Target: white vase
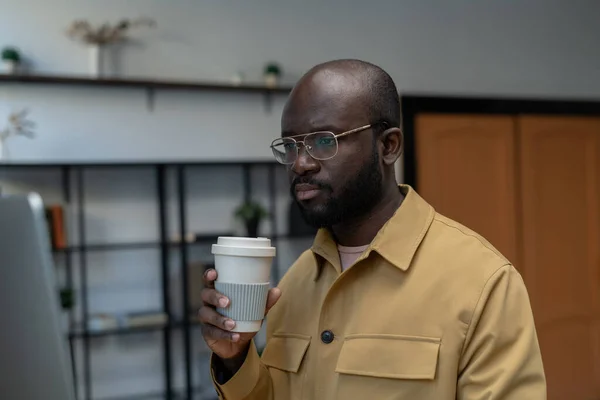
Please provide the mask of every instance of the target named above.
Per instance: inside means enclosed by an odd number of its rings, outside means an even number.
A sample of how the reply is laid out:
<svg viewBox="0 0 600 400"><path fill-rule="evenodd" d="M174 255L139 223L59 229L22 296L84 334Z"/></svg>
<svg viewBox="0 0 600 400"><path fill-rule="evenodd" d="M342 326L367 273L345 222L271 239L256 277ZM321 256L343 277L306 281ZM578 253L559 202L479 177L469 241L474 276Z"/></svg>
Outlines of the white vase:
<svg viewBox="0 0 600 400"><path fill-rule="evenodd" d="M277 86L279 82L279 77L277 74L271 73L266 73L264 77L266 87L273 88Z"/></svg>
<svg viewBox="0 0 600 400"><path fill-rule="evenodd" d="M92 78L99 78L104 76L104 50L102 46L96 44L92 44L88 47L89 57L89 73Z"/></svg>
<svg viewBox="0 0 600 400"><path fill-rule="evenodd" d="M0 140L0 163L7 161L8 157L8 150L6 146L5 140L1 139Z"/></svg>
<svg viewBox="0 0 600 400"><path fill-rule="evenodd" d="M2 61L3 65L3 72L6 74L16 74L18 71L19 64L13 60L4 60Z"/></svg>
<svg viewBox="0 0 600 400"><path fill-rule="evenodd" d="M241 72L236 72L231 78L231 83L234 85L238 86L242 84L244 80L244 74Z"/></svg>

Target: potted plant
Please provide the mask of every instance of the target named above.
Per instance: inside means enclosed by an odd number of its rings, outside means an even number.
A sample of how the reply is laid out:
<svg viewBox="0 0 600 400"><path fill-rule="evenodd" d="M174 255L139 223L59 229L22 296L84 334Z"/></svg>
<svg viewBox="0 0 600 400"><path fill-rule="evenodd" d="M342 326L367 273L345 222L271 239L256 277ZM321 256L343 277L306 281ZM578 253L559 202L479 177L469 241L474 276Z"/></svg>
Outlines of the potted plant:
<svg viewBox="0 0 600 400"><path fill-rule="evenodd" d="M275 87L278 85L282 72L280 65L274 62L270 62L265 66L264 75L265 82L266 86L271 87Z"/></svg>
<svg viewBox="0 0 600 400"><path fill-rule="evenodd" d="M75 303L74 296L74 291L70 289L66 288L64 288L60 290L60 296L61 306L63 310L68 310L72 309Z"/></svg>
<svg viewBox="0 0 600 400"><path fill-rule="evenodd" d="M60 303L62 310L62 321L63 329L68 333L70 329L70 320L69 315L71 311L75 304L75 295L73 289L63 288L59 292Z"/></svg>
<svg viewBox="0 0 600 400"><path fill-rule="evenodd" d="M258 237L259 226L262 219L268 216L268 212L257 202L248 201L241 204L235 211L235 216L244 223L247 233L248 237Z"/></svg>
<svg viewBox="0 0 600 400"><path fill-rule="evenodd" d="M2 50L1 57L4 67L4 72L8 74L14 74L18 72L19 67L21 63L21 57L20 53L17 48L11 47L6 47Z"/></svg>
<svg viewBox="0 0 600 400"><path fill-rule="evenodd" d="M116 45L126 41L129 39L128 35L129 31L135 28L143 26L152 28L156 26L156 21L148 18L141 18L132 20L127 19L123 19L113 24L105 23L99 26L93 26L88 20L76 20L68 27L67 34L71 39L79 41L88 46L90 59L90 73L94 78L106 75L105 67L107 63L106 54L106 49L112 46L112 51Z"/></svg>

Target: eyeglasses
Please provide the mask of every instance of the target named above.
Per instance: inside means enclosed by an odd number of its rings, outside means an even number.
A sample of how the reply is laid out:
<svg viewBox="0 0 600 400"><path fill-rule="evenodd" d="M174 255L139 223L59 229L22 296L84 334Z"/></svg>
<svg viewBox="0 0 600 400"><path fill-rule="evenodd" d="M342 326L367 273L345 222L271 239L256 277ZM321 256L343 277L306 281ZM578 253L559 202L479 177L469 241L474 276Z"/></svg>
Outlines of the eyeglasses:
<svg viewBox="0 0 600 400"><path fill-rule="evenodd" d="M303 145L310 156L317 160L325 160L330 159L336 156L338 151L338 138L354 133L360 132L368 129L373 126L370 124L338 134L328 131L320 131L275 139L270 146L277 161L282 164L294 164L297 159L299 152L299 144ZM295 139L299 137L305 137L302 140Z"/></svg>

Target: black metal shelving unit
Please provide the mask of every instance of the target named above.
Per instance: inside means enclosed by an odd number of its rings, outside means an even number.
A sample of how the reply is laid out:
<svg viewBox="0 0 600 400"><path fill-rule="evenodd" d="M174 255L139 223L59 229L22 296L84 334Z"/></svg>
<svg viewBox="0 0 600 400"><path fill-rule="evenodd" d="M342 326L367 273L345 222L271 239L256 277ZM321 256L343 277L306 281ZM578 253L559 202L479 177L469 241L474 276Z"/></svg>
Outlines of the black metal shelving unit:
<svg viewBox="0 0 600 400"><path fill-rule="evenodd" d="M118 162L58 163L0 163L0 171L19 169L57 169L61 171L62 200L65 206L76 212L78 244L62 249L56 249L55 253L65 255L66 285L68 289L75 289L73 259L77 256L79 272L79 287L81 303L81 328L74 329L77 318L74 310L70 309L69 320L71 328L68 337L76 386L78 381L74 342L81 340L83 345L83 400L95 400L92 389L90 342L100 337L127 335L149 332L158 332L162 334L164 385L164 392L144 394L121 399L141 399L192 400L194 392L202 388L193 387L192 371L191 330L198 322L191 318L187 282L188 278L187 269L190 246L215 242L218 236L233 234L229 232L208 233L196 237L196 242L185 242L185 235L187 226L186 183L185 174L188 167L232 167L241 168L244 187L244 200L252 200L253 194L251 171L254 167L266 167L268 185L271 240L277 245L276 241L289 236L277 232L276 187L276 173L277 163L261 161L203 162L194 161L178 162ZM89 306L88 301L88 252L118 251L151 248L160 249L162 306L168 322L162 325L112 329L99 331L90 331L87 326ZM145 168L151 167L155 176L160 240L155 241L116 243L87 243L85 220L85 170L102 168ZM174 319L169 284L169 255L170 251L179 251L182 282L182 319ZM167 234L168 219L167 204L167 180L169 172L175 172L178 210L177 214L180 242L170 241ZM177 330L182 331L184 356L185 386L183 393L173 388L172 335ZM280 281L277 257L273 266L273 282Z"/></svg>

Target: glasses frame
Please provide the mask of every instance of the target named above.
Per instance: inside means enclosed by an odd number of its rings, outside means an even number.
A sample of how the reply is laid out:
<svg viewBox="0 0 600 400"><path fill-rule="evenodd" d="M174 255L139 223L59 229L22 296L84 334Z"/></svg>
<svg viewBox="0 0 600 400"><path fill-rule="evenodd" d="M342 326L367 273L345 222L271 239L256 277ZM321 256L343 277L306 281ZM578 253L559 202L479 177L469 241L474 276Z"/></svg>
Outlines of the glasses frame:
<svg viewBox="0 0 600 400"><path fill-rule="evenodd" d="M273 140L270 146L275 157L278 162L284 165L293 165L298 160L299 152L299 145L300 142L312 159L322 161L332 159L338 154L339 148L338 138L346 136L353 133L361 132L373 127L375 124L369 124L337 134L331 131L318 131L312 132L280 138ZM309 147L305 143L306 138L320 133L330 133L335 140L336 148L335 153L331 157L323 158L318 158L312 155ZM276 151L274 147L275 142L284 140L285 139L292 139L296 145L296 156L293 162L286 163L279 161L275 153ZM303 140L297 140L298 137L303 137Z"/></svg>

